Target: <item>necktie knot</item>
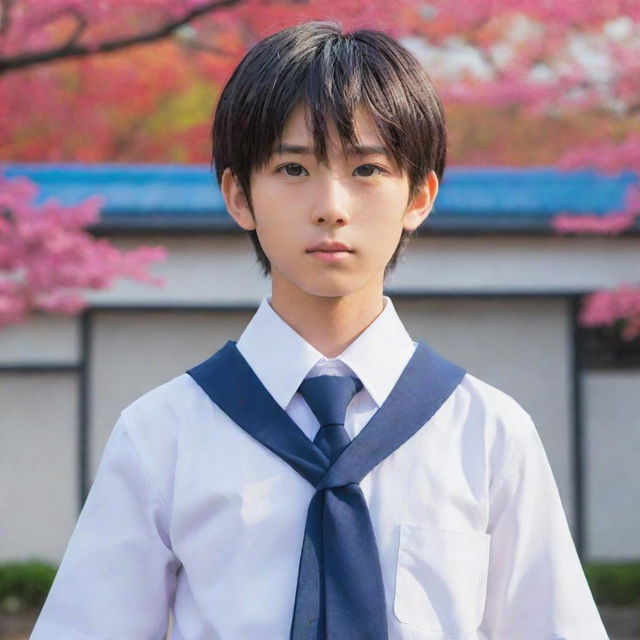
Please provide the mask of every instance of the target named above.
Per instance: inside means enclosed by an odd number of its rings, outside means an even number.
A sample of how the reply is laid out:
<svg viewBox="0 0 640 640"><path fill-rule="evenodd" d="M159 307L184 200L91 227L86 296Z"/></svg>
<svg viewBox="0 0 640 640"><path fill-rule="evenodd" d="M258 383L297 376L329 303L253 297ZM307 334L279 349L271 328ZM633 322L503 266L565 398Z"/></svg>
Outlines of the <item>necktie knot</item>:
<svg viewBox="0 0 640 640"><path fill-rule="evenodd" d="M347 407L356 393L362 388L362 383L358 378L349 376L342 376L323 375L305 379L300 386L299 391L320 423L321 427L329 425L344 425Z"/></svg>
<svg viewBox="0 0 640 640"><path fill-rule="evenodd" d="M347 407L353 397L362 387L360 380L354 377L322 375L316 377L305 379L298 389L320 423L320 428L313 442L327 457L331 464L349 444L351 439L344 428L344 424Z"/></svg>

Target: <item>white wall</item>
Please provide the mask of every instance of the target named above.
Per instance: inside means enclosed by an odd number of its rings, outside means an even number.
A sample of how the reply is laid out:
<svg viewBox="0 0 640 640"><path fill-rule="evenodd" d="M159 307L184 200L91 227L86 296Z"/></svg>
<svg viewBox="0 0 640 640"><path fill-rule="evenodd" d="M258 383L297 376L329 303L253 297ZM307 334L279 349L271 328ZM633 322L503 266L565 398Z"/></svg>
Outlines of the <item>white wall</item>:
<svg viewBox="0 0 640 640"><path fill-rule="evenodd" d="M569 519L573 523L570 430L570 330L567 303L561 298L537 297L527 298L463 298L396 299L397 307L411 333L478 376L516 398L533 417L544 441ZM37 555L56 561L62 554L77 514L77 377L75 373L4 373L0 378L0 559ZM414 239L409 253L387 285L394 292L432 293L442 291L464 293L562 291L614 284L637 263L637 240L484 237L429 237ZM90 469L93 474L104 444L121 409L141 394L203 360L228 339L237 339L251 312L205 311L184 312L103 310L95 309L90 366L91 452ZM632 375L588 373L585 393L589 456L586 462L589 527L587 534L589 555L600 557L638 557L640 488L638 478L637 372ZM257 305L269 286L255 267L252 247L245 236L116 238L120 246L161 243L170 247L170 259L153 270L170 278L164 290L129 282L91 297L97 305ZM78 322L75 318L39 315L24 326L0 330L0 365L37 363L72 364L79 360Z"/></svg>
<svg viewBox="0 0 640 640"><path fill-rule="evenodd" d="M569 427L568 356L565 348L567 324L565 303L560 300L447 299L429 300L397 300L396 305L410 332L417 339L424 339L445 356L462 365L475 375L511 394L531 413L542 435L570 521L572 516ZM250 317L250 312L228 312L96 311L92 330L90 380L91 384L91 474L95 472L104 444L121 409L147 390L183 372L215 351L228 339L237 339ZM50 556L70 532L70 514L75 504L75 416L59 411L55 442L47 441L33 426L44 406L28 402L28 395L42 396L52 384L52 378L41 375L41 383L27 378L20 388L11 390L15 411L10 420L14 443L8 443L7 448L39 447L41 442L47 442L42 453L55 458L66 457L64 486L68 488L53 499L65 502L66 519L57 518L48 523L58 544L45 546L35 538L14 537L12 543L21 555L32 549ZM46 488L61 470L51 471L48 463L34 468L21 457L11 461L17 488L25 481L34 493L29 498L31 505L41 504L47 494ZM75 387L71 385L66 394L55 393L59 401L72 410L75 406ZM32 520L16 519L15 530L35 526ZM55 418L44 408L49 424Z"/></svg>
<svg viewBox="0 0 640 640"><path fill-rule="evenodd" d="M585 464L585 478L589 524L587 542L589 556L603 560L614 559L638 559L640 555L640 369L625 371L611 371L589 372L585 377L584 389L585 403L585 433L587 453Z"/></svg>
<svg viewBox="0 0 640 640"><path fill-rule="evenodd" d="M78 382L75 372L22 372L18 373L0 372L0 560L17 559L38 556L57 561L64 551L77 516L78 496L77 434ZM35 315L27 324L0 329L0 365L20 364L25 365L45 364L74 365L79 357L78 322L75 317L42 315Z"/></svg>
<svg viewBox="0 0 640 640"><path fill-rule="evenodd" d="M36 556L55 561L60 558L65 549L77 515L78 500L76 447L77 415L77 387L75 376L67 373L57 374L0 374L0 560L23 559Z"/></svg>
<svg viewBox="0 0 640 640"><path fill-rule="evenodd" d="M498 237L486 236L470 237L426 236L413 239L406 254L388 281L388 288L398 291L428 292L432 293L521 292L525 293L579 291L615 285L637 271L640 266L639 242L636 238L538 237ZM200 235L191 237L145 236L143 243L164 245L170 253L167 260L154 266L153 273L168 278L167 287L158 288L124 280L110 291L92 293L91 298L95 303L124 304L236 304L257 303L269 289L269 282L261 278L249 239L243 235ZM123 248L133 247L141 243L140 237L113 237L114 243Z"/></svg>
<svg viewBox="0 0 640 640"><path fill-rule="evenodd" d="M640 271L640 243L637 238L629 237L606 238L547 236L530 237L514 236L426 236L412 240L406 261L400 263L391 283L397 290L408 290L453 293L452 292L559 292L588 290L616 285Z"/></svg>
<svg viewBox="0 0 640 640"><path fill-rule="evenodd" d="M35 314L26 324L6 326L0 329L0 365L21 364L52 363L64 365L75 364L79 357L79 324L76 317L70 316Z"/></svg>

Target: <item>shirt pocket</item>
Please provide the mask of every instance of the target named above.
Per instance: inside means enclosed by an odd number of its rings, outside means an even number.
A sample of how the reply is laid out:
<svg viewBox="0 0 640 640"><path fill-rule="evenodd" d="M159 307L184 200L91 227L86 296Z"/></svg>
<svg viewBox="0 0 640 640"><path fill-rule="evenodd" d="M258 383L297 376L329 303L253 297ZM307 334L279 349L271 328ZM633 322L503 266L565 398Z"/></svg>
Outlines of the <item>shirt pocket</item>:
<svg viewBox="0 0 640 640"><path fill-rule="evenodd" d="M481 623L485 604L490 546L490 537L487 533L451 530L401 523L394 604L394 612L399 621L429 631L454 634L475 631Z"/></svg>

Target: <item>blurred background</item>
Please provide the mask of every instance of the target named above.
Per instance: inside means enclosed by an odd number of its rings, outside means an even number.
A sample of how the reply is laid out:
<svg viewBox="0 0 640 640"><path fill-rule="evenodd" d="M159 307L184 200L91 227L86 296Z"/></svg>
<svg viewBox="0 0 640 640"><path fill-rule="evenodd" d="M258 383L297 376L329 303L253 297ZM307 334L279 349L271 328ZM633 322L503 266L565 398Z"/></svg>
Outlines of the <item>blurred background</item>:
<svg viewBox="0 0 640 640"><path fill-rule="evenodd" d="M640 638L640 186L640 1L622 0L552 3L547 0L398 0L216 0L0 0L0 638L25 638L61 558L113 424L123 408L146 391L178 375L239 335L270 286L260 275L251 244L229 218L210 168L211 120L219 91L241 56L263 36L308 19L338 20L346 29L375 28L393 34L414 52L438 86L447 116L449 143L448 168L434 209L386 286L413 338L422 339L467 370L515 397L534 419L550 460L576 544L611 638Z"/></svg>

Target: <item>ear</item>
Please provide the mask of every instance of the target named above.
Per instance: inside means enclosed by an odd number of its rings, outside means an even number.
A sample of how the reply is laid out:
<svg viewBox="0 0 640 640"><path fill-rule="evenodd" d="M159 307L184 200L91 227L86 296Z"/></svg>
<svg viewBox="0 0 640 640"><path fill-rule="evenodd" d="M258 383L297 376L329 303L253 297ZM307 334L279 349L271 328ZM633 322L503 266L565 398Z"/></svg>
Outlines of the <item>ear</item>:
<svg viewBox="0 0 640 640"><path fill-rule="evenodd" d="M233 175L229 167L224 170L221 182L221 190L228 212L240 227L246 230L256 230L256 224L247 200L243 191Z"/></svg>
<svg viewBox="0 0 640 640"><path fill-rule="evenodd" d="M438 192L439 184L438 179L434 171L430 171L424 182L408 206L403 218L403 227L405 230L412 231L418 228L423 221L428 217Z"/></svg>

